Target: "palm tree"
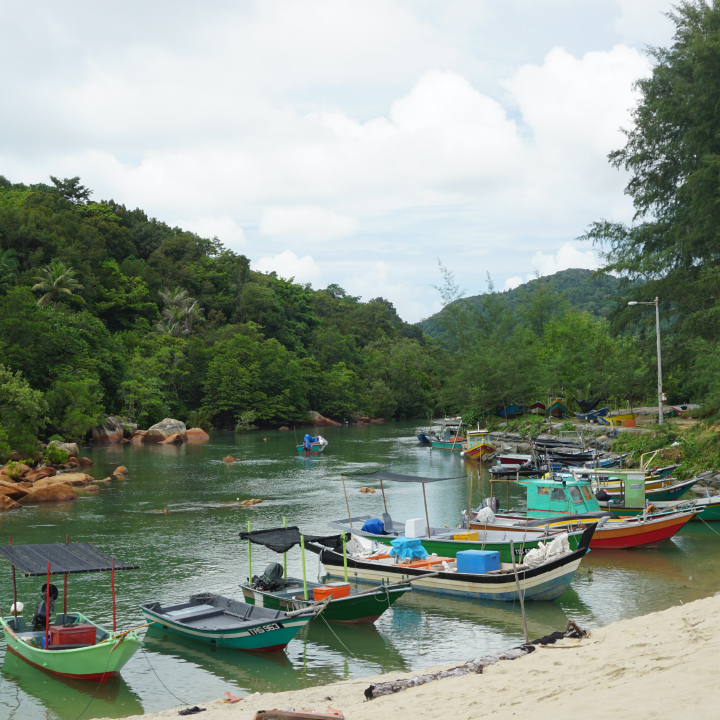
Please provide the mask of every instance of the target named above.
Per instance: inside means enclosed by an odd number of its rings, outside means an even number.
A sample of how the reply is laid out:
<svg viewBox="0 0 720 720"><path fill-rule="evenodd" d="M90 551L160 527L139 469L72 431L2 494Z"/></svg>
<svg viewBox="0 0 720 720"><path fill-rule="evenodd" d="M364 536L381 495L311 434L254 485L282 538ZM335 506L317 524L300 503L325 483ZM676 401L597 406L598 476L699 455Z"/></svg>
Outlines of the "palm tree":
<svg viewBox="0 0 720 720"><path fill-rule="evenodd" d="M70 267L66 267L62 261L54 260L42 268L42 275L35 278L36 284L32 287L32 291L39 291L45 293L38 301L38 306L45 307L52 301L54 312L58 302L65 296L78 302L84 303L83 299L74 292L84 289L74 276L74 270Z"/></svg>
<svg viewBox="0 0 720 720"><path fill-rule="evenodd" d="M202 310L199 306L197 300L189 296L188 291L176 286L173 290L166 288L158 293L165 306L162 312L162 319L154 325L157 332L177 337L188 335L192 332L193 321L202 318Z"/></svg>
<svg viewBox="0 0 720 720"><path fill-rule="evenodd" d="M9 249L0 254L0 290L7 290L14 282L19 270L19 262L15 256L15 250Z"/></svg>

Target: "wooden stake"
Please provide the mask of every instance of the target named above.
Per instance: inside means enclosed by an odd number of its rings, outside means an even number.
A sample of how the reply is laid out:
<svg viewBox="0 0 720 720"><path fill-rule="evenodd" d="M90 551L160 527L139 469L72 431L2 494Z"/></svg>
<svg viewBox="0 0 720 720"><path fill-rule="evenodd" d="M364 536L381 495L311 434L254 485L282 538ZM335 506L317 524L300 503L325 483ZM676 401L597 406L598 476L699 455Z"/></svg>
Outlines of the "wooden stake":
<svg viewBox="0 0 720 720"><path fill-rule="evenodd" d="M525 612L523 595L520 588L519 580L515 560L514 545L512 540L510 540L511 557L515 579L516 587L520 602L523 621L525 641L526 645L529 641L526 616Z"/></svg>
<svg viewBox="0 0 720 720"><path fill-rule="evenodd" d="M341 476L346 503L348 513L348 517L349 523L351 530L353 527L349 508L349 504L343 475L341 475Z"/></svg>
<svg viewBox="0 0 720 720"><path fill-rule="evenodd" d="M348 573L347 556L346 539L346 535L344 531L342 533L343 556L344 574L344 581L348 583Z"/></svg>
<svg viewBox="0 0 720 720"><path fill-rule="evenodd" d="M384 488L382 478L380 480L381 485L381 489L383 497L383 500L386 514L388 512L387 509L386 501L384 492Z"/></svg>
<svg viewBox="0 0 720 720"><path fill-rule="evenodd" d="M431 537L431 532L428 513L427 506L426 497L425 484L426 483L422 482L423 495L426 517L427 529L427 533L429 540Z"/></svg>
<svg viewBox="0 0 720 720"><path fill-rule="evenodd" d="M68 576L66 572L64 575L64 600L63 604L64 610L63 609L64 615L67 615L67 584ZM66 546L69 542L69 533L66 537Z"/></svg>
<svg viewBox="0 0 720 720"><path fill-rule="evenodd" d="M472 517L472 496L473 476L471 470L470 477L469 503L468 512L468 521L467 526L468 532L470 529L470 524ZM480 472L480 470L477 471Z"/></svg>

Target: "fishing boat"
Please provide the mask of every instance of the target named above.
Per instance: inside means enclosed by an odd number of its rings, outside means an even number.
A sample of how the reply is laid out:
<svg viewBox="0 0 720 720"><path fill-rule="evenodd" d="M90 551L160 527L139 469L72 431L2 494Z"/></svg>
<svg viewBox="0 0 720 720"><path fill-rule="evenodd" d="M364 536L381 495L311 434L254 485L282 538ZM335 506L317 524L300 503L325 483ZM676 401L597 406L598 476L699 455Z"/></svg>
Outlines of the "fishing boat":
<svg viewBox="0 0 720 720"><path fill-rule="evenodd" d="M545 415L547 408L545 404L541 402L533 402L527 409L528 412L532 414Z"/></svg>
<svg viewBox="0 0 720 720"><path fill-rule="evenodd" d="M315 437L308 434L306 434L302 444L296 446L297 452L303 455L318 455L322 453L328 444L327 440L320 436Z"/></svg>
<svg viewBox="0 0 720 720"><path fill-rule="evenodd" d="M634 507L618 506L612 503L600 502L600 506L610 512L613 517L623 517L641 515L646 512L651 515L659 511L682 511L686 509L692 509L697 511L690 520L690 522L720 522L720 495L713 496L709 495L688 500L674 501L654 501L650 506L640 507Z"/></svg>
<svg viewBox="0 0 720 720"><path fill-rule="evenodd" d="M569 409L562 399L556 397L549 405L547 409L547 415L560 419L567 417L569 413Z"/></svg>
<svg viewBox="0 0 720 720"><path fill-rule="evenodd" d="M645 499L651 502L677 500L683 495L696 483L694 478L683 481L679 481L672 478L660 479L646 480L645 487ZM594 489L596 493L601 491L605 494L599 498L605 501L622 498L624 491L624 482L618 479L613 479L608 482L594 481Z"/></svg>
<svg viewBox="0 0 720 720"><path fill-rule="evenodd" d="M590 481L577 477L553 476L535 480L523 480L518 483L526 487L527 495L527 510L498 513L490 516L486 510L481 510L470 523L470 528L478 531L508 529L517 530L521 528L567 528L569 524L587 525L597 523L597 527L590 543L591 549L623 549L639 547L654 547L673 536L696 514L695 510L687 509L620 519L613 519L607 510L603 510L592 493ZM640 473L630 471L629 475L633 481L644 476Z"/></svg>
<svg viewBox="0 0 720 720"><path fill-rule="evenodd" d="M506 419L511 419L518 416L523 414L527 410L526 406L517 404L511 404L511 405L497 409L495 413L497 416Z"/></svg>
<svg viewBox="0 0 720 720"><path fill-rule="evenodd" d="M532 455L515 453L504 453L496 456L496 461L498 465L509 468L514 468L522 466L532 461Z"/></svg>
<svg viewBox="0 0 720 720"><path fill-rule="evenodd" d="M638 414L630 412L624 412L617 414L597 417L598 424L619 427L635 427Z"/></svg>
<svg viewBox="0 0 720 720"><path fill-rule="evenodd" d="M430 525L427 508L425 484L458 479L467 479L466 475L448 478L432 478L402 475L385 471L375 471L368 473L352 474L353 478L362 478L364 482L379 479L386 511L381 516L361 515L328 522L330 526L349 535L353 534L388 545L398 537L419 538L422 546L430 553L455 558L457 552L464 550L491 550L499 552L502 562L511 562L513 558L510 541L514 541L514 557L521 557L539 544L562 533L560 529L547 530L543 528L515 531L504 528L499 531L489 531L485 533L469 533L444 527L437 528ZM387 511L383 481L421 484L426 513L425 518L413 518L404 522L393 520ZM571 549L576 550L583 530L579 528L567 533ZM346 504L350 513L348 498L345 491ZM346 482L343 475L343 488Z"/></svg>
<svg viewBox="0 0 720 720"><path fill-rule="evenodd" d="M473 460L481 461L484 456L494 453L496 450L495 446L489 441L489 430L482 430L478 428L477 430L468 430L466 442L463 446L463 450L460 455Z"/></svg>
<svg viewBox="0 0 720 720"><path fill-rule="evenodd" d="M441 449L461 452L465 439L462 435L462 430L464 425L461 420L446 419L436 424L440 434L432 434L430 438L430 444L432 449Z"/></svg>
<svg viewBox="0 0 720 720"><path fill-rule="evenodd" d="M230 649L263 652L281 652L295 636L316 614L324 609L326 603L322 603L291 612L269 609L211 593L201 593L190 596L188 602L164 606L159 602L151 602L140 605L141 612L145 618L167 632L198 642Z"/></svg>
<svg viewBox="0 0 720 720"><path fill-rule="evenodd" d="M384 552L382 546L374 545L371 549L348 555L345 560L342 554L319 545L308 543L308 549L318 554L327 575L331 577L341 577L344 561L355 577L362 581L377 583L389 583L400 580L412 580L414 589L429 592L485 600L512 602L518 601L521 593L523 600L548 601L555 600L567 590L582 559L587 552L594 526L585 529L575 550L568 549L562 556L534 567L519 564L501 562L498 570L481 573L459 572L457 559L432 556L423 561L401 564Z"/></svg>
<svg viewBox="0 0 720 720"><path fill-rule="evenodd" d="M424 431L418 431L416 434L418 441L421 445L430 445L430 440L429 438Z"/></svg>
<svg viewBox="0 0 720 720"><path fill-rule="evenodd" d="M607 416L609 412L609 407L603 407L603 408L586 412L580 412L582 413L575 412L574 416L579 419L587 422L598 423L598 418Z"/></svg>
<svg viewBox="0 0 720 720"><path fill-rule="evenodd" d="M340 623L373 623L407 591L412 587L407 581L390 586L386 585L360 591L349 583L346 573L343 582L327 584L315 583L303 579L288 577L283 565L271 562L260 577L253 577L251 583L241 585L245 601L252 605L277 610L290 611L313 607L319 601L329 598L329 602L322 615L324 621ZM240 538L284 554L295 546L302 545L303 551L306 542L335 547L344 542L340 535L322 537L301 535L298 527L285 527L240 533Z"/></svg>
<svg viewBox="0 0 720 720"><path fill-rule="evenodd" d="M140 566L119 562L102 552L91 543L71 543L59 544L14 545L0 546L0 555L12 564L13 586L13 598L12 617L0 619L9 651L31 665L61 677L105 683L118 673L142 645L136 633L137 628L118 632L115 625L115 605L114 574L116 570L135 569ZM94 572L111 572L113 632L104 629L79 612L67 612L67 574ZM47 580L41 591L42 600L29 623L21 616L22 606L17 597L16 569L28 577L43 577ZM60 591L50 581L51 575L64 575L63 611L50 620Z"/></svg>

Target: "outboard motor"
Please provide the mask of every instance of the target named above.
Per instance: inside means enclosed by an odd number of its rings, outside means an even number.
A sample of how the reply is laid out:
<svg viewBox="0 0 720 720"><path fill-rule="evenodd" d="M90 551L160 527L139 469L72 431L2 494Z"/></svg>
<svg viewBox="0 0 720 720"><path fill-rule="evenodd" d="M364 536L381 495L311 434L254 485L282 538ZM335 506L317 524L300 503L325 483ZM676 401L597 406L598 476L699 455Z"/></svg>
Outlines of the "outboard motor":
<svg viewBox="0 0 720 720"><path fill-rule="evenodd" d="M49 614L47 608L48 604L46 594L47 583L41 587L41 594L42 600L36 609L32 621L33 631L45 630L46 624L46 620L48 613L51 617L54 611L55 602L58 598L59 592L57 587L51 584L49 587Z"/></svg>
<svg viewBox="0 0 720 720"><path fill-rule="evenodd" d="M601 488L596 493L596 499L599 501L608 501L612 498L611 497L605 490Z"/></svg>
<svg viewBox="0 0 720 720"><path fill-rule="evenodd" d="M494 497L484 498L481 504L481 508L490 508L493 512L497 512L500 506L498 498Z"/></svg>
<svg viewBox="0 0 720 720"><path fill-rule="evenodd" d="M280 588L283 584L283 580L284 570L282 565L276 562L271 562L265 569L261 576L253 576L252 588L265 591L272 591Z"/></svg>

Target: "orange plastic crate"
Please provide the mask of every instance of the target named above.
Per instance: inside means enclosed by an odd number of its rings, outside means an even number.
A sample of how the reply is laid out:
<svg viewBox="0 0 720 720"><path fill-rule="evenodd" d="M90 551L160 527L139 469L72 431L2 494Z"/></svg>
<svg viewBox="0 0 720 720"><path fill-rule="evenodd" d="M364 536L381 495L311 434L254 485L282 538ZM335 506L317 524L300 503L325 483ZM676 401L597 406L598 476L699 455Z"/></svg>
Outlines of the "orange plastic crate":
<svg viewBox="0 0 720 720"><path fill-rule="evenodd" d="M50 645L80 644L89 644L94 645L96 642L96 635L97 629L94 625L87 623L83 623L69 627L55 626L49 626L50 641Z"/></svg>
<svg viewBox="0 0 720 720"><path fill-rule="evenodd" d="M336 599L349 596L351 588L350 583L334 583L314 588L313 590L313 594L315 601L322 601L328 597L332 597Z"/></svg>

